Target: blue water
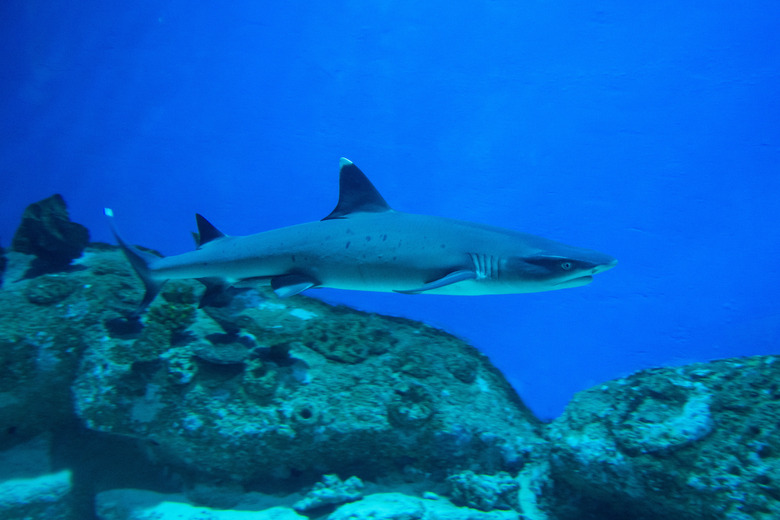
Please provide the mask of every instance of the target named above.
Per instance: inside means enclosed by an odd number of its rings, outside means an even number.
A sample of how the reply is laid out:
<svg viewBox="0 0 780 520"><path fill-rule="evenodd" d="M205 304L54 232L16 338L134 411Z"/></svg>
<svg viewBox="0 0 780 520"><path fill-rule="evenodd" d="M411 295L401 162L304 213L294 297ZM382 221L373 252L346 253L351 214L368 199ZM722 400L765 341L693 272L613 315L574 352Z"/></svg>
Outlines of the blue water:
<svg viewBox="0 0 780 520"><path fill-rule="evenodd" d="M657 2L437 1L222 2L144 1L131 2L3 0L0 9L0 242L8 246L25 205L59 191L67 199L73 219L90 227L93 239L111 241L101 208L111 205L127 238L171 255L192 249L193 212L201 212L228 234L246 234L322 218L336 203L338 158L346 155L362 168L395 209L453 217L508 227L612 254L620 265L583 288L527 295L471 297L413 296L320 290L308 294L365 309L423 320L464 337L490 356L540 417L555 417L575 391L644 368L733 356L778 353L780 265L780 2Z"/></svg>

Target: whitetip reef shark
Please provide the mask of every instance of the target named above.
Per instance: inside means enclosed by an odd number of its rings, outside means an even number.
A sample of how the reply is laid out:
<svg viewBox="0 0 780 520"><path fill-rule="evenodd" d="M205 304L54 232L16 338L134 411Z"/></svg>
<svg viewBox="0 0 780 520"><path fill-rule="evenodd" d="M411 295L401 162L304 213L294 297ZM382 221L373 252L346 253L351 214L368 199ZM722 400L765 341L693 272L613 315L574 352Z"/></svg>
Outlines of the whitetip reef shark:
<svg viewBox="0 0 780 520"><path fill-rule="evenodd" d="M324 219L245 236L227 236L197 213L197 250L174 256L159 257L128 244L115 229L112 209L105 208L115 238L147 289L138 311L149 305L167 280L196 278L209 285L217 282L230 285L268 280L278 297L288 297L315 287L414 294L478 295L540 292L582 286L591 282L594 275L612 268L618 263L613 257L596 251L570 246L548 239L503 228L439 217L405 213L393 210L359 168L343 157L340 161L339 199L335 209Z"/></svg>

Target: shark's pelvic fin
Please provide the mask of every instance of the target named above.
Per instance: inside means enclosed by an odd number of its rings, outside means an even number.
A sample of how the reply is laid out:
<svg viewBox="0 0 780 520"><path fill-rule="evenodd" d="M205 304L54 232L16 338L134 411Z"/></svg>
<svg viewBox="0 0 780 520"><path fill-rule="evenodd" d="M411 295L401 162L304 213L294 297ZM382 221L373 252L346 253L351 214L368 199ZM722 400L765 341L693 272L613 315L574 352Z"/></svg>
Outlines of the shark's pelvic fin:
<svg viewBox="0 0 780 520"><path fill-rule="evenodd" d="M423 286L409 290L395 290L394 292L406 294L417 294L436 289L445 286L467 280L472 280L477 277L474 271L467 270L460 270L449 273L443 277L425 284Z"/></svg>
<svg viewBox="0 0 780 520"><path fill-rule="evenodd" d="M197 245L199 247L209 242L227 236L217 229L217 228L201 215L196 213L196 220L198 228L198 232L196 238Z"/></svg>
<svg viewBox="0 0 780 520"><path fill-rule="evenodd" d="M348 218L351 214L364 212L377 213L391 211L391 208L362 171L349 160L345 158L340 158L339 198L336 208L322 220L341 218Z"/></svg>
<svg viewBox="0 0 780 520"><path fill-rule="evenodd" d="M124 254L137 274L144 284L145 288L145 293L141 303L134 313L136 315L140 314L154 299L160 291L166 280L154 280L152 276L149 264L153 261L160 258L152 254L142 251L124 241L118 232L114 223L113 212L110 208L105 208L104 213L109 218L109 222L111 229Z"/></svg>
<svg viewBox="0 0 780 520"><path fill-rule="evenodd" d="M284 298L298 294L312 287L319 285L319 283L311 278L304 275L294 274L286 274L271 278L271 286L276 295L281 298Z"/></svg>

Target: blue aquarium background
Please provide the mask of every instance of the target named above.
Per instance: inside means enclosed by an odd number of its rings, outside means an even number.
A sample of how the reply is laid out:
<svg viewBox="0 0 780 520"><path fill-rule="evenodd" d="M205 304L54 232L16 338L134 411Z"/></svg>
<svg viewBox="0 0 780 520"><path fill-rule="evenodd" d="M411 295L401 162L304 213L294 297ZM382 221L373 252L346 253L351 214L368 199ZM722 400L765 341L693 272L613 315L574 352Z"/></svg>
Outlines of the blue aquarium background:
<svg viewBox="0 0 780 520"><path fill-rule="evenodd" d="M0 244L8 246L26 205L58 192L66 198L72 219L89 227L93 240L113 242L101 209L111 206L127 239L171 255L191 250L195 211L229 234L248 234L325 217L336 203L339 156L355 161L394 208L502 226L609 253L620 263L586 287L538 294L472 297L414 296L318 290L306 294L366 310L421 320L460 336L488 355L539 417L555 418L575 392L643 368L776 352L780 326L780 58L780 4L771 1L657 2L436 1L224 2L142 1L130 2L4 0L0 5Z"/></svg>

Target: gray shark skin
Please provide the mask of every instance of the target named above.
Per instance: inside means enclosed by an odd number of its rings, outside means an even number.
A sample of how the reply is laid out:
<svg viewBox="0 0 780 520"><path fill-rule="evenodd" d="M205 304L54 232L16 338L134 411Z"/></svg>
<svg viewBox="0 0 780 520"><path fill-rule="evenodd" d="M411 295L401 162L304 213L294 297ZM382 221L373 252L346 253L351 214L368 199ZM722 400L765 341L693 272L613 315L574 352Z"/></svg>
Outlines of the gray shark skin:
<svg viewBox="0 0 780 520"><path fill-rule="evenodd" d="M124 253L144 283L147 290L139 311L152 301L166 280L194 278L210 283L240 284L246 282L269 281L278 297L287 297L315 287L414 294L478 295L540 292L580 286L590 283L594 275L614 267L617 261L611 256L595 251L566 245L549 239L501 228L452 219L399 212L392 209L362 172L349 159L340 160L340 192L337 207L325 219L240 237L226 236L200 215L196 215L199 230L197 249L180 255L160 257L142 251L124 241L113 224L113 211L106 209L113 232Z"/></svg>

